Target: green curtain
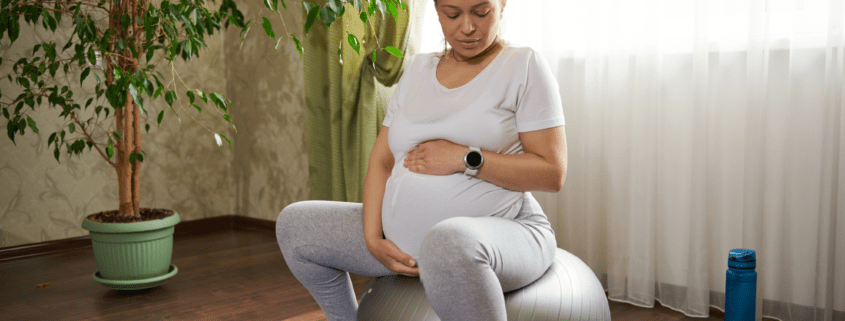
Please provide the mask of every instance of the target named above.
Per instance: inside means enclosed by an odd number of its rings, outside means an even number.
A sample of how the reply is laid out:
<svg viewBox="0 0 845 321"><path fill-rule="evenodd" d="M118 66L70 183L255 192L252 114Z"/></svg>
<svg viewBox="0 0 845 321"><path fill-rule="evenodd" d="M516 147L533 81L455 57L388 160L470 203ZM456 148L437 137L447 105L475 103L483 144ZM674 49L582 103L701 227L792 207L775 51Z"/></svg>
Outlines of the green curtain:
<svg viewBox="0 0 845 321"><path fill-rule="evenodd" d="M307 138L309 158L309 172L312 200L329 200L353 202L362 202L362 191L370 154L385 115L385 108L379 96L375 80L385 86L392 86L397 82L410 55L409 46L409 14L411 6L404 10L399 9L395 20L388 12L382 17L379 10L371 17L370 26L365 27L352 5L347 4L344 16L334 22L329 31L319 19L314 23L303 43L305 53L304 60L305 99L307 123ZM359 54L347 42L347 32L359 36L363 35ZM396 57L381 49L389 45L400 50L405 58ZM372 52L377 50L375 64L372 63ZM326 4L324 0L312 2L321 5ZM342 63L337 51L341 48Z"/></svg>

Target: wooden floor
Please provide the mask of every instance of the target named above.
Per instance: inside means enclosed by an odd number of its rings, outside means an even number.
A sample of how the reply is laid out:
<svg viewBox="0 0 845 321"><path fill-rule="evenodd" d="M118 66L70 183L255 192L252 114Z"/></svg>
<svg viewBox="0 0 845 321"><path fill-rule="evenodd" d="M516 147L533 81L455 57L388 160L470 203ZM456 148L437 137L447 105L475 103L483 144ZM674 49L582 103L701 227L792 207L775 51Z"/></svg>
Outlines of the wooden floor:
<svg viewBox="0 0 845 321"><path fill-rule="evenodd" d="M0 306L0 320L287 320L325 320L325 316L305 288L296 280L288 269L280 252L273 231L250 229L235 229L181 236L176 230L172 263L178 267L179 273L158 288L126 293L108 289L91 279L97 268L90 244L86 247L53 254L10 260L0 261ZM681 313L662 307L651 309L610 301L612 320L723 320L719 317L704 319L686 317ZM367 277L352 275L355 292L359 299L363 289L369 281Z"/></svg>

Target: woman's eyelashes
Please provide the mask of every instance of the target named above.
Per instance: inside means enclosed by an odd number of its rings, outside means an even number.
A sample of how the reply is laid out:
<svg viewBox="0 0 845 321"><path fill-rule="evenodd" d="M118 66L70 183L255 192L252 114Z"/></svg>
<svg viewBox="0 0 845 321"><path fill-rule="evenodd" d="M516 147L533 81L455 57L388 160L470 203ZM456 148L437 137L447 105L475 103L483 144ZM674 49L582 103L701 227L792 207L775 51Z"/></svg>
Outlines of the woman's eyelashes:
<svg viewBox="0 0 845 321"><path fill-rule="evenodd" d="M490 13L488 12L481 14L476 13L477 16L482 18L487 16ZM460 14L453 16L446 16L450 19L454 19L457 18Z"/></svg>

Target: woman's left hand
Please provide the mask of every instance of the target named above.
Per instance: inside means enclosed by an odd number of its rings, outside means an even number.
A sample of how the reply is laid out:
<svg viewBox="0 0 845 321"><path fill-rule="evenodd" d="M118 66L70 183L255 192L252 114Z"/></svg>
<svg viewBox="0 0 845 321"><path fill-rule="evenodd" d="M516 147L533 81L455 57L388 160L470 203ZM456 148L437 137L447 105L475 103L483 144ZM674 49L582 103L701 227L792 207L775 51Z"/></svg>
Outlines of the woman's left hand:
<svg viewBox="0 0 845 321"><path fill-rule="evenodd" d="M424 142L419 145L408 153L404 161L403 166L416 173L434 175L448 175L465 170L463 159L468 147L456 144L444 139L437 139Z"/></svg>

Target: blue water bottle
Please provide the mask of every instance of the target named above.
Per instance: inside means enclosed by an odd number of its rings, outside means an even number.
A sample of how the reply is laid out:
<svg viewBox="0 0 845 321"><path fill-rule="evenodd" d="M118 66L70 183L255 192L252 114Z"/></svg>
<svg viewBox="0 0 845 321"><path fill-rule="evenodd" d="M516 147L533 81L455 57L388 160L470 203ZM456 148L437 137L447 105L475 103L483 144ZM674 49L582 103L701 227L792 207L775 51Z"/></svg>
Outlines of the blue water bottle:
<svg viewBox="0 0 845 321"><path fill-rule="evenodd" d="M755 251L747 249L732 249L729 254L726 278L725 309L725 321L751 321L755 320L756 305L756 294L757 274L755 270L756 264L756 255Z"/></svg>

